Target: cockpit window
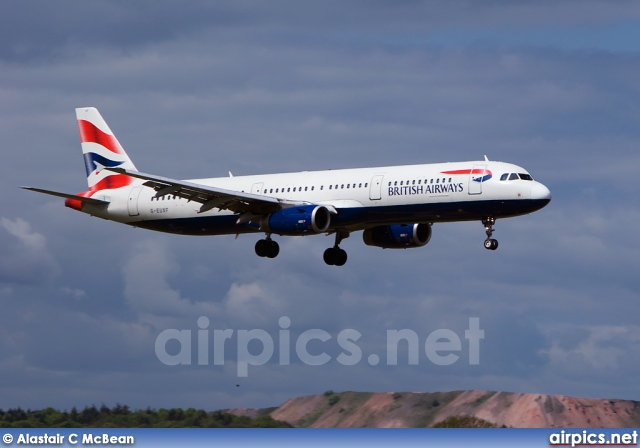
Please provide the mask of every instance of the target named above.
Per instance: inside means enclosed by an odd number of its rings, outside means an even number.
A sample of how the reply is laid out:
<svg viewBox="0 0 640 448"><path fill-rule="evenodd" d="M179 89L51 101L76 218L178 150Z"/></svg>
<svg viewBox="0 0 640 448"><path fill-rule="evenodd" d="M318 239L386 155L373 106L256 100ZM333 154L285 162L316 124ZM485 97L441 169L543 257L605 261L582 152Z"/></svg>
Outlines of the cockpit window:
<svg viewBox="0 0 640 448"><path fill-rule="evenodd" d="M500 181L504 181L508 179L509 173L505 173L501 175L500 180Z"/></svg>
<svg viewBox="0 0 640 448"><path fill-rule="evenodd" d="M509 177L509 180L515 180L519 179L518 174L516 173L511 173Z"/></svg>
<svg viewBox="0 0 640 448"><path fill-rule="evenodd" d="M531 175L522 173L519 173L519 175L520 179L529 181L533 181L533 179Z"/></svg>

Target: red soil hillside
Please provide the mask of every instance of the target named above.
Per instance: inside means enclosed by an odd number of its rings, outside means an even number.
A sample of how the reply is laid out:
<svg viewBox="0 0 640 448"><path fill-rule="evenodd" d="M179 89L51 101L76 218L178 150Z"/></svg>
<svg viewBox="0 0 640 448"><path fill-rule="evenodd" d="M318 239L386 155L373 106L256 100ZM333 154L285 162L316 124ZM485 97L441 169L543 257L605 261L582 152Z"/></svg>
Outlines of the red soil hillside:
<svg viewBox="0 0 640 448"><path fill-rule="evenodd" d="M285 421L297 427L430 427L452 416L469 416L484 420L497 426L518 427L640 427L640 402L619 400L576 398L554 395L477 391L457 391L455 392L423 393L410 392L368 393L351 392L331 393L293 398L274 410L267 411L275 419ZM256 410L237 409L228 411L239 414L256 413Z"/></svg>

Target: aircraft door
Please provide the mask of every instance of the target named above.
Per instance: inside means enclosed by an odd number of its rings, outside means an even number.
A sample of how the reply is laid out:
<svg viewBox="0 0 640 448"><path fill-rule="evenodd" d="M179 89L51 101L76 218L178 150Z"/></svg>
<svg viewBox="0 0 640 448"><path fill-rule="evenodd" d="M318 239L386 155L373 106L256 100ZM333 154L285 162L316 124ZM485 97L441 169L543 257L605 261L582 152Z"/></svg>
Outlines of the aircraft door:
<svg viewBox="0 0 640 448"><path fill-rule="evenodd" d="M486 169L486 165L474 165L469 177L468 192L471 195L478 194L482 194L482 183L484 179Z"/></svg>
<svg viewBox="0 0 640 448"><path fill-rule="evenodd" d="M252 194L262 194L262 191L264 183L254 183L252 187Z"/></svg>
<svg viewBox="0 0 640 448"><path fill-rule="evenodd" d="M377 175L372 178L370 185L370 200L381 200L381 194L382 186L384 175Z"/></svg>
<svg viewBox="0 0 640 448"><path fill-rule="evenodd" d="M143 188L141 185L136 187L132 188L129 195L128 204L127 203L128 208L129 216L139 216L138 203L138 199L141 192Z"/></svg>

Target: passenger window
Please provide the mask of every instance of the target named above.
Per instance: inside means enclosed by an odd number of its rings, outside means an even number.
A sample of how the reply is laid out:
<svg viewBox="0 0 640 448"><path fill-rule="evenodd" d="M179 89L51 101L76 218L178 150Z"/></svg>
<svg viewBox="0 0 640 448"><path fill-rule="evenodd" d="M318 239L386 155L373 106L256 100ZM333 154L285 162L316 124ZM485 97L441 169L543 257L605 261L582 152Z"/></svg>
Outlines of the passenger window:
<svg viewBox="0 0 640 448"><path fill-rule="evenodd" d="M395 181L394 184L394 186L397 186L397 181Z"/></svg>
<svg viewBox="0 0 640 448"><path fill-rule="evenodd" d="M305 187L305 191L304 189L305 192L308 191L308 187Z"/></svg>
<svg viewBox="0 0 640 448"><path fill-rule="evenodd" d="M368 183L365 183L364 187L366 188L368 185Z"/></svg>
<svg viewBox="0 0 640 448"><path fill-rule="evenodd" d="M332 189L332 185L329 185L329 189Z"/></svg>
<svg viewBox="0 0 640 448"><path fill-rule="evenodd" d="M433 179L430 179L430 183L433 184Z"/></svg>
<svg viewBox="0 0 640 448"><path fill-rule="evenodd" d="M314 188L316 187L312 186L311 189L311 191L314 191Z"/></svg>
<svg viewBox="0 0 640 448"><path fill-rule="evenodd" d="M400 185L402 186L403 185L403 181L400 181Z"/></svg>
<svg viewBox="0 0 640 448"><path fill-rule="evenodd" d="M519 179L518 175L515 173L511 173L509 179L510 180L515 180Z"/></svg>
<svg viewBox="0 0 640 448"><path fill-rule="evenodd" d="M504 181L508 179L509 173L505 173L501 175L500 180L500 181Z"/></svg>
<svg viewBox="0 0 640 448"><path fill-rule="evenodd" d="M323 190L323 185L321 185L320 190Z"/></svg>
<svg viewBox="0 0 640 448"><path fill-rule="evenodd" d="M341 189L344 189L344 184L342 184L341 187Z"/></svg>
<svg viewBox="0 0 640 448"><path fill-rule="evenodd" d="M358 187L358 188L362 188L362 183L360 183ZM389 185L391 184L390 182Z"/></svg>
<svg viewBox="0 0 640 448"><path fill-rule="evenodd" d="M287 189L287 192L290 192L291 190L291 189L289 186Z"/></svg>

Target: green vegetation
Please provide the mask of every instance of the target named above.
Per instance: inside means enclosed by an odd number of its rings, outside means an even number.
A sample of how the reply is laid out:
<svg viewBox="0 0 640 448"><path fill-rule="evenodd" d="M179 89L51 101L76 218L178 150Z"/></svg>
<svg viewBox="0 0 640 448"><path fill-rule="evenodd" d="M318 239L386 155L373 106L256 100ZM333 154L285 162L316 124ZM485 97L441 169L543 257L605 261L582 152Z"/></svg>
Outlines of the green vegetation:
<svg viewBox="0 0 640 448"><path fill-rule="evenodd" d="M328 404L331 406L335 405L340 399L340 396L336 395L331 395L328 400Z"/></svg>
<svg viewBox="0 0 640 448"><path fill-rule="evenodd" d="M495 428L498 427L494 424L485 420L476 417L470 416L452 416L434 425L433 424L433 428Z"/></svg>
<svg viewBox="0 0 640 448"><path fill-rule="evenodd" d="M227 427L231 428L270 427L292 427L288 423L275 420L270 415L262 415L254 419L244 416L238 416L222 411L208 412L191 408L185 410L176 408L153 410L149 408L143 410L131 411L128 406L118 404L112 408L102 405L99 409L94 406L86 407L80 412L75 407L70 411L61 412L51 408L36 411L17 409L11 409L7 411L0 410L0 427L12 428L107 428L111 427L134 428L206 427L211 428Z"/></svg>
<svg viewBox="0 0 640 448"><path fill-rule="evenodd" d="M412 394L406 402L406 406L412 412L406 416L409 427L429 427L432 423L442 408L446 406L458 397L463 392L457 391L452 392L441 392L417 394Z"/></svg>

